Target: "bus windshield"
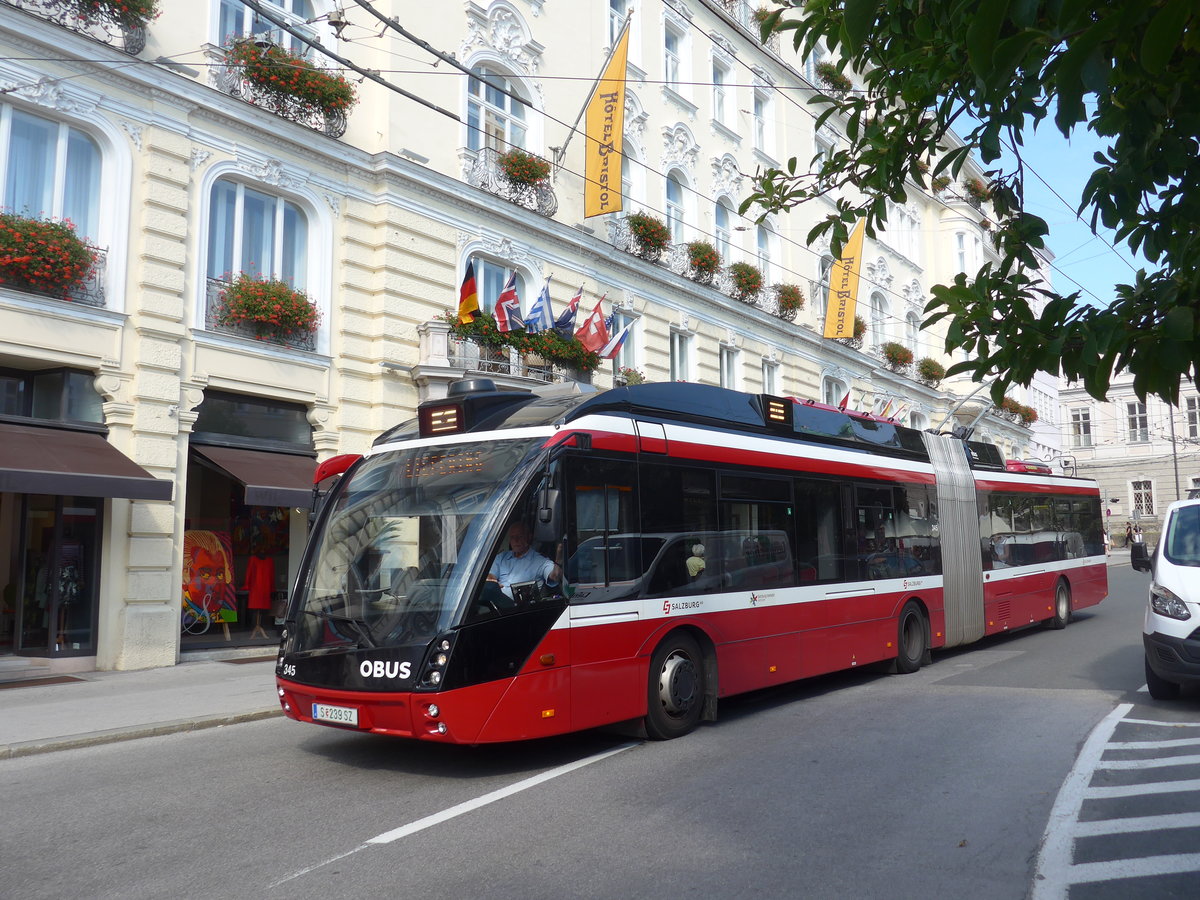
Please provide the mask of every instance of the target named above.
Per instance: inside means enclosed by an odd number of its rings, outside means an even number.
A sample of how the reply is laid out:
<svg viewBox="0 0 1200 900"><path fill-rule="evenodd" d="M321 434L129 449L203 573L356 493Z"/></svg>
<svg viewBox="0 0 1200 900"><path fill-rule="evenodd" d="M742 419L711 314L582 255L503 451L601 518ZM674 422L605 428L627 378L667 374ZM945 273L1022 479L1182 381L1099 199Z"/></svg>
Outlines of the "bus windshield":
<svg viewBox="0 0 1200 900"><path fill-rule="evenodd" d="M524 482L537 461L540 438L398 449L365 458L333 497L302 581L302 597L296 613L296 649L302 651L386 647L426 640L448 626L477 566L471 557L486 552L503 513L494 498L512 495L507 486Z"/></svg>

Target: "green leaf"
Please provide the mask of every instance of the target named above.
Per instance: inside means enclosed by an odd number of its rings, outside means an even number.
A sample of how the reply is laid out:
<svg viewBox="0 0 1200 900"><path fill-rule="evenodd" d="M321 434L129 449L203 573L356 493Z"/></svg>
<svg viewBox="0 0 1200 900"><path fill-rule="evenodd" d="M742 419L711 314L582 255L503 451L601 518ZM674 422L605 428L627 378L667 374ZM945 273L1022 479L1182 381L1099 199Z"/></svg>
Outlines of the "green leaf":
<svg viewBox="0 0 1200 900"><path fill-rule="evenodd" d="M877 0L846 0L845 5L844 26L847 43L852 50L863 44L875 23Z"/></svg>
<svg viewBox="0 0 1200 900"><path fill-rule="evenodd" d="M1008 9L1009 0L985 0L977 8L966 34L966 44L970 65L976 76L987 83L989 71L1003 21Z"/></svg>
<svg viewBox="0 0 1200 900"><path fill-rule="evenodd" d="M1176 306L1168 311L1164 319L1163 327L1168 337L1175 341L1191 341L1195 336L1195 319L1193 310L1189 307L1183 306Z"/></svg>
<svg viewBox="0 0 1200 900"><path fill-rule="evenodd" d="M1151 74L1160 74L1182 40L1186 24L1194 5L1194 0L1170 0L1158 12L1147 27L1142 40L1140 54L1142 66Z"/></svg>

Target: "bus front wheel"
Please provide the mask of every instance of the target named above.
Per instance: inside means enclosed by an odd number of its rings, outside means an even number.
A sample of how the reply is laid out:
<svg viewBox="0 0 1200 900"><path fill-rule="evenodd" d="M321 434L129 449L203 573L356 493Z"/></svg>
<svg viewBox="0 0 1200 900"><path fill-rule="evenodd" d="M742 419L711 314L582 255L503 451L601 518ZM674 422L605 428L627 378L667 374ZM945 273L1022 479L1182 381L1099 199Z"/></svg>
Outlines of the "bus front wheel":
<svg viewBox="0 0 1200 900"><path fill-rule="evenodd" d="M703 710L705 694L704 660L699 644L686 632L678 632L667 637L657 648L652 656L648 681L648 707L645 724L648 736L655 740L667 740L681 736L693 730L700 720Z"/></svg>
<svg viewBox="0 0 1200 900"><path fill-rule="evenodd" d="M902 609L898 624L898 654L896 660L896 671L901 674L910 674L919 670L928 651L928 630L923 612L917 603L910 601Z"/></svg>
<svg viewBox="0 0 1200 900"><path fill-rule="evenodd" d="M1052 628L1061 630L1067 626L1071 618L1071 601L1070 590L1065 582L1059 581L1055 591L1055 598L1054 615L1050 621Z"/></svg>

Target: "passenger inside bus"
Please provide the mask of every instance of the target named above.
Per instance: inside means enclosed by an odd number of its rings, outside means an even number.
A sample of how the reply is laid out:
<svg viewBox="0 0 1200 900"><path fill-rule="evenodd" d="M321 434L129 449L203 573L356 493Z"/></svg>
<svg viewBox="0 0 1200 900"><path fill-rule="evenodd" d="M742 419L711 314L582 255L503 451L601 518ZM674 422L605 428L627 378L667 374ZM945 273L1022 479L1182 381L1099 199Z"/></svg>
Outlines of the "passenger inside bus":
<svg viewBox="0 0 1200 900"><path fill-rule="evenodd" d="M530 527L520 519L512 523L508 530L509 550L498 553L493 562L488 574L484 597L502 607L515 605L518 598L514 596L513 586L534 583L544 584L549 587L557 587L561 576L561 569L557 564L533 548Z"/></svg>

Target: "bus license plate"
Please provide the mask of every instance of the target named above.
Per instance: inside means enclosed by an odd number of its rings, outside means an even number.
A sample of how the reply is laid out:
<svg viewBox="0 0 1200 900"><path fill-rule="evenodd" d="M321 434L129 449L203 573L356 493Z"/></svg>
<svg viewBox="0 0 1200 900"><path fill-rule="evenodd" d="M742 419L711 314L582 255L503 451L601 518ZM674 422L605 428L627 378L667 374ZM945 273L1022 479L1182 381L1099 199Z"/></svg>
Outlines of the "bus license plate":
<svg viewBox="0 0 1200 900"><path fill-rule="evenodd" d="M317 704L313 704L312 720L358 727L358 710L354 708Z"/></svg>

